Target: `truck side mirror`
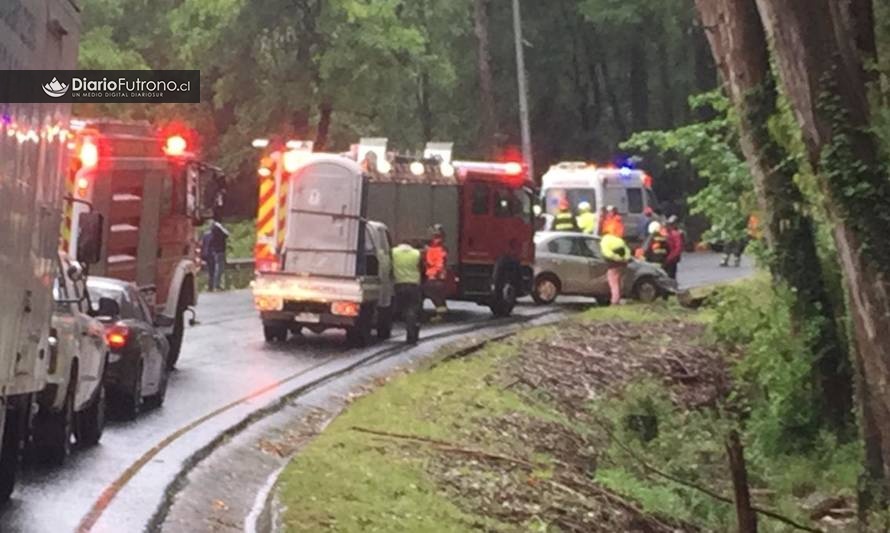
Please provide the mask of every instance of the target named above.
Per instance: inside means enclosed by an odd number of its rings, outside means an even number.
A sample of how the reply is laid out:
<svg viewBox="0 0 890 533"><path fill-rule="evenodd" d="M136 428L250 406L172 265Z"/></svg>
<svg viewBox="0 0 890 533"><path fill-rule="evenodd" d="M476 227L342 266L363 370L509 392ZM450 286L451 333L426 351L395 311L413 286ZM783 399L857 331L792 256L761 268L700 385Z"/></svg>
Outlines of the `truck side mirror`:
<svg viewBox="0 0 890 533"><path fill-rule="evenodd" d="M101 260L102 252L102 239L104 224L104 217L99 213L92 212L80 214L78 221L78 232L76 256L77 261L86 264L93 264L97 263Z"/></svg>

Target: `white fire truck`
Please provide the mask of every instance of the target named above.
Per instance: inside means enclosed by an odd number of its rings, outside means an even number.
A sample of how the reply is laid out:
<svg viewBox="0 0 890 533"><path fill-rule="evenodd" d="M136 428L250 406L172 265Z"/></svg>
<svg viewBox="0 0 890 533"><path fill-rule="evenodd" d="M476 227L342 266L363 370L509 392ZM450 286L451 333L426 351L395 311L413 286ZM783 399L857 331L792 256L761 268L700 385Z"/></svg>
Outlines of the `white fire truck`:
<svg viewBox="0 0 890 533"><path fill-rule="evenodd" d="M197 277L200 267L195 236L196 229L222 205L224 190L224 176L220 169L198 161L188 150L186 134L161 135L148 122L127 122L101 119L71 121L74 137L69 146L72 156L67 178L68 194L77 199L66 210L62 227L62 249L69 251L77 250L80 214L88 209L86 202L104 216L102 256L89 273L134 282L154 301L159 327L168 337L171 349L167 365L172 369L178 359L182 344L186 314L197 302Z"/></svg>
<svg viewBox="0 0 890 533"><path fill-rule="evenodd" d="M58 253L59 222L63 206L64 167L70 106L66 104L0 104L0 257L0 379L0 431L3 435L0 450L0 502L8 499L12 492L21 451L28 434L35 397L45 387L49 355L51 315L54 307L52 293L54 262ZM3 0L0 19L0 69L73 69L76 63L79 34L79 8L70 0ZM84 235L81 248L96 241Z"/></svg>

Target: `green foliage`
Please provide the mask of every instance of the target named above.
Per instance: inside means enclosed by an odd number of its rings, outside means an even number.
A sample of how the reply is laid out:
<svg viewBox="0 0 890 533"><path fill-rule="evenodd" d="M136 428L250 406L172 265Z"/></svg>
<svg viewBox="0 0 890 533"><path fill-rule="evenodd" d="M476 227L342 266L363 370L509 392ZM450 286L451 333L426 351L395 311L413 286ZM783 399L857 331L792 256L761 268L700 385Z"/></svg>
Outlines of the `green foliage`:
<svg viewBox="0 0 890 533"><path fill-rule="evenodd" d="M714 118L693 123L670 130L639 132L621 145L623 149L644 152L655 152L663 155L675 165L681 160L688 160L700 177L706 181L706 186L689 199L692 213L706 216L711 223L711 228L704 236L709 239L728 241L740 239L746 235L746 224L748 216L756 207L751 175L739 151L736 133L728 99L717 90L690 98L690 105L693 110L711 109Z"/></svg>

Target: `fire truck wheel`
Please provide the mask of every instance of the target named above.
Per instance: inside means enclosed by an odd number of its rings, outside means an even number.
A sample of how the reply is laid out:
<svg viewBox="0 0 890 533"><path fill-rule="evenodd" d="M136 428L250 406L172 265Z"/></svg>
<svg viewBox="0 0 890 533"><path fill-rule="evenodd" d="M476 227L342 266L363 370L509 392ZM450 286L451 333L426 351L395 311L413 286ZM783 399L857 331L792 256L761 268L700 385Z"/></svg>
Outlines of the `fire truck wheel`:
<svg viewBox="0 0 890 533"><path fill-rule="evenodd" d="M495 291L492 301L489 306L493 314L497 317L506 317L510 315L515 307L518 296L519 285L513 272L509 271L502 271L495 283Z"/></svg>
<svg viewBox="0 0 890 533"><path fill-rule="evenodd" d="M287 325L277 324L264 324L263 329L265 341L268 343L274 343L279 342L283 343L287 341L288 335L288 329Z"/></svg>
<svg viewBox="0 0 890 533"><path fill-rule="evenodd" d="M388 307L384 308L378 308L378 316L377 331L378 339L383 340L387 340L391 337L393 317L392 307Z"/></svg>

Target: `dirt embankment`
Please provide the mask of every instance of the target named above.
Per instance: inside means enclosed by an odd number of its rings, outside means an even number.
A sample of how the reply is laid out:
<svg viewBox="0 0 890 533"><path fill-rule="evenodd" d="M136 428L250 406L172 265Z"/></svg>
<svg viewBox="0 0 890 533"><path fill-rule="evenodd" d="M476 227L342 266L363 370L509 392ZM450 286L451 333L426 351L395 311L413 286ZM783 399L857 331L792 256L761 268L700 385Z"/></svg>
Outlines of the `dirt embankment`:
<svg viewBox="0 0 890 533"><path fill-rule="evenodd" d="M495 373L486 378L490 385L518 394L531 406L540 406L540 413L515 412L478 419L467 439L479 448L496 441L506 457L518 458L514 461L470 453L439 453L431 464L430 472L468 512L495 518L500 522L525 527L548 524L562 531L587 532L644 531L648 532L695 531L696 527L647 514L638 505L602 487L594 480L600 453L608 447L608 437L592 407L596 400L619 398L629 384L648 379L663 385L676 405L691 409L713 406L728 395L730 384L724 355L703 344L704 326L675 319L661 322L572 322L546 331L544 336L515 343L519 355L505 360Z"/></svg>

